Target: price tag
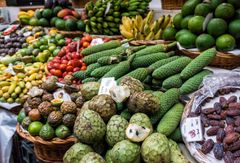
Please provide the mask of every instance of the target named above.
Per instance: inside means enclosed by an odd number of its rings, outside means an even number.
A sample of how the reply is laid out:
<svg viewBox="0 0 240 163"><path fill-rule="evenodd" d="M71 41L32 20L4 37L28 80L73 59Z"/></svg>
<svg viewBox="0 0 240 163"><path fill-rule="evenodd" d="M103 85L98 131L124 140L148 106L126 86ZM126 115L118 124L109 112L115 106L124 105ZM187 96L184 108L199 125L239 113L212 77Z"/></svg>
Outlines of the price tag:
<svg viewBox="0 0 240 163"><path fill-rule="evenodd" d="M110 94L109 90L113 87L116 86L117 86L117 82L116 82L114 77L109 77L111 78L104 78L101 80L101 84L99 90L98 95L103 94L111 95Z"/></svg>
<svg viewBox="0 0 240 163"><path fill-rule="evenodd" d="M187 142L189 142L202 141L203 139L203 135L202 131L201 122L200 116L198 117L196 117L186 118L185 122L183 124L182 133L186 139Z"/></svg>
<svg viewBox="0 0 240 163"><path fill-rule="evenodd" d="M94 39L92 40L90 45L93 46L94 45L103 44L104 43L103 39L99 38Z"/></svg>
<svg viewBox="0 0 240 163"><path fill-rule="evenodd" d="M31 35L33 33L29 31L22 34L24 35L22 36L27 37Z"/></svg>

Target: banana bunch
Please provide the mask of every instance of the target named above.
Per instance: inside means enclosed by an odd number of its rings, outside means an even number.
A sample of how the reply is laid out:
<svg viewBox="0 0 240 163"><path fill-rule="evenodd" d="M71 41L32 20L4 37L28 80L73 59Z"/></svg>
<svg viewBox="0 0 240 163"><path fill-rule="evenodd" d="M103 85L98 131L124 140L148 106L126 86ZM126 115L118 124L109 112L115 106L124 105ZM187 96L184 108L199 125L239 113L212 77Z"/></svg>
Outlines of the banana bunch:
<svg viewBox="0 0 240 163"><path fill-rule="evenodd" d="M120 26L120 32L125 38L130 39L135 38L133 39L140 40L157 40L161 39L164 29L168 27L168 26L172 26L172 19L170 15L164 16L166 15L161 16L159 19L154 21L153 18L153 11L151 11L147 14L146 18L143 19L141 15L137 15L135 18L123 17L122 18L122 23Z"/></svg>
<svg viewBox="0 0 240 163"><path fill-rule="evenodd" d="M19 19L25 17L26 17L30 18L34 16L35 12L32 10L28 10L27 12L23 11L21 11L18 13L18 17Z"/></svg>
<svg viewBox="0 0 240 163"><path fill-rule="evenodd" d="M131 17L135 17L137 15L145 15L147 13L149 4L151 0L123 0L122 4L121 2L121 7L122 11L123 11L121 15L124 16Z"/></svg>

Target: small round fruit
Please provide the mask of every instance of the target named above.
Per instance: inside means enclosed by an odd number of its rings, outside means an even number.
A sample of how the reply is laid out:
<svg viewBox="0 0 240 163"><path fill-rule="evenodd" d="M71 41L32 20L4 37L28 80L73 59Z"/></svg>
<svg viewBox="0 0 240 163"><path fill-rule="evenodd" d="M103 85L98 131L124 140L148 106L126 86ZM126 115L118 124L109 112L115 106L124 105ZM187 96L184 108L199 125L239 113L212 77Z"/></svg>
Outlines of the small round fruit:
<svg viewBox="0 0 240 163"><path fill-rule="evenodd" d="M31 121L37 121L41 119L41 117L40 113L38 109L32 109L28 114L29 117Z"/></svg>
<svg viewBox="0 0 240 163"><path fill-rule="evenodd" d="M167 27L163 32L163 36L162 36L164 40L171 41L171 40L175 40L175 36L177 32L177 30L173 27Z"/></svg>
<svg viewBox="0 0 240 163"><path fill-rule="evenodd" d="M225 33L227 29L227 25L226 21L220 18L214 18L210 20L207 26L207 30L209 34L215 37L217 37Z"/></svg>
<svg viewBox="0 0 240 163"><path fill-rule="evenodd" d="M25 117L22 122L21 124L24 129L28 129L28 128L32 121L31 121L29 117Z"/></svg>
<svg viewBox="0 0 240 163"><path fill-rule="evenodd" d="M196 34L199 34L203 32L203 23L205 18L202 16L195 16L191 18L188 23L188 27L190 31Z"/></svg>
<svg viewBox="0 0 240 163"><path fill-rule="evenodd" d="M175 15L173 19L173 23L175 28L177 29L181 29L181 22L183 18L181 13L179 13Z"/></svg>
<svg viewBox="0 0 240 163"><path fill-rule="evenodd" d="M239 38L240 36L240 20L239 19L235 19L237 20L232 20L234 21L230 22L229 27L229 33L235 37L235 38Z"/></svg>
<svg viewBox="0 0 240 163"><path fill-rule="evenodd" d="M53 126L52 128L49 124L45 124L45 126L44 124L39 133L39 135L40 137L45 140L49 140L53 138L55 135L54 136L54 131Z"/></svg>
<svg viewBox="0 0 240 163"><path fill-rule="evenodd" d="M187 48L193 48L195 47L195 43L197 36L194 34L190 32L188 33L184 33L186 34L180 35L180 36L178 40L178 41L182 47Z"/></svg>
<svg viewBox="0 0 240 163"><path fill-rule="evenodd" d="M38 121L35 121L31 123L28 128L29 133L33 136L38 136L40 131L43 126L43 124L42 123Z"/></svg>
<svg viewBox="0 0 240 163"><path fill-rule="evenodd" d="M63 125L61 125L57 127L55 131L55 135L59 138L63 139L69 136L70 136L71 132L69 128Z"/></svg>
<svg viewBox="0 0 240 163"><path fill-rule="evenodd" d="M216 42L216 46L219 51L230 51L234 49L236 45L236 41L235 41L234 37L228 34L224 34L217 38Z"/></svg>
<svg viewBox="0 0 240 163"><path fill-rule="evenodd" d="M215 17L219 18L226 19L226 20L232 18L234 16L234 12L235 10L233 5L229 3L223 3L219 5L218 6L215 10Z"/></svg>
<svg viewBox="0 0 240 163"><path fill-rule="evenodd" d="M17 117L17 121L20 123L22 123L22 122L26 116L25 112L24 111L20 111Z"/></svg>
<svg viewBox="0 0 240 163"><path fill-rule="evenodd" d="M201 34L201 35L197 37L196 42L196 47L201 51L207 50L208 49L214 46L215 44L215 40L211 35L207 34Z"/></svg>

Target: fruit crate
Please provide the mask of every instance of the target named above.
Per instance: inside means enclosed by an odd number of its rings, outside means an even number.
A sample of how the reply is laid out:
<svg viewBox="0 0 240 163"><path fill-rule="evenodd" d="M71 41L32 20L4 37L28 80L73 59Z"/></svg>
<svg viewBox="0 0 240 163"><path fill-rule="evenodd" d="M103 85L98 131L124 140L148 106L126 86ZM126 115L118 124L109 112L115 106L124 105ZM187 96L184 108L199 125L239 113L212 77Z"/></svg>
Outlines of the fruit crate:
<svg viewBox="0 0 240 163"><path fill-rule="evenodd" d="M186 0L162 0L162 9L167 10L180 10L182 6Z"/></svg>

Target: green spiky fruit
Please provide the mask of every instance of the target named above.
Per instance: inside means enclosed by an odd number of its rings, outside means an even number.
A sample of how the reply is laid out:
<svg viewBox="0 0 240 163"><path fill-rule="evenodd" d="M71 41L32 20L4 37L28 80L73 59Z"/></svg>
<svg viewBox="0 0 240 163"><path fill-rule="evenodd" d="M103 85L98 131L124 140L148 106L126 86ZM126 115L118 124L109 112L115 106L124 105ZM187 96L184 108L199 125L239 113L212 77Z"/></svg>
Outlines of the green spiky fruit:
<svg viewBox="0 0 240 163"><path fill-rule="evenodd" d="M117 64L111 64L113 65L108 65L100 67L91 72L91 76L97 78L101 78L103 76L109 71L113 68L116 67Z"/></svg>
<svg viewBox="0 0 240 163"><path fill-rule="evenodd" d="M170 158L171 156L167 138L165 135L158 133L153 133L153 134L146 138L143 143L141 147L141 153L142 157L145 162L146 163L160 163L158 162L168 163L170 162Z"/></svg>
<svg viewBox="0 0 240 163"><path fill-rule="evenodd" d="M84 99L84 100L88 101L86 100L91 100L93 97L97 95L99 90L100 84L101 83L95 82L87 82L89 83L84 83L86 84L81 85L80 89Z"/></svg>
<svg viewBox="0 0 240 163"><path fill-rule="evenodd" d="M149 69L145 68L138 68L130 72L124 76L118 79L117 81L118 83L126 76L128 76L136 79L142 82L143 82L150 73L151 71Z"/></svg>
<svg viewBox="0 0 240 163"><path fill-rule="evenodd" d="M124 76L126 77L123 77L120 83L121 86L127 86L129 89L131 94L138 92L142 92L144 89L144 87L142 83L138 80L134 78L128 76Z"/></svg>
<svg viewBox="0 0 240 163"><path fill-rule="evenodd" d="M102 156L94 152L90 152L88 153L84 156L83 157L79 163L91 163L89 162L94 163L106 163L104 159L103 160Z"/></svg>
<svg viewBox="0 0 240 163"><path fill-rule="evenodd" d="M182 137L181 130L179 126L178 128L177 128L173 131L174 132L170 134L169 137L171 139L177 142L183 142Z"/></svg>
<svg viewBox="0 0 240 163"><path fill-rule="evenodd" d="M96 69L102 66L98 63L94 63L89 65L88 64L86 71L85 71L87 76L90 76L91 72L92 72Z"/></svg>
<svg viewBox="0 0 240 163"><path fill-rule="evenodd" d="M116 104L114 100L112 99L110 95L102 94L101 95L97 95L90 100L89 105L89 109L90 109L97 112L103 119L103 120L107 122L112 116L116 114Z"/></svg>
<svg viewBox="0 0 240 163"><path fill-rule="evenodd" d="M83 156L90 152L93 152L93 150L91 146L81 143L77 143L75 144L69 148L65 154L64 155L63 159L64 163L79 163L82 158L83 158Z"/></svg>
<svg viewBox="0 0 240 163"><path fill-rule="evenodd" d="M105 155L105 157L106 163L113 163L112 159L111 158L111 150L108 150Z"/></svg>
<svg viewBox="0 0 240 163"><path fill-rule="evenodd" d="M133 163L139 157L140 153L140 146L137 144L133 143L128 140L121 140L123 141L119 142L113 146L113 147L110 154L111 160L115 163Z"/></svg>
<svg viewBox="0 0 240 163"><path fill-rule="evenodd" d="M180 148L179 148L177 143L170 139L169 140L169 145L171 156L171 163L176 163L180 162L183 163L187 163L189 162L184 156L181 152Z"/></svg>
<svg viewBox="0 0 240 163"><path fill-rule="evenodd" d="M183 82L180 76L180 74L175 74L177 75L174 75L170 77L169 77L163 81L162 86L164 89L179 88L182 86Z"/></svg>
<svg viewBox="0 0 240 163"><path fill-rule="evenodd" d="M133 94L132 94L129 99L128 102L127 107L128 105L128 110L133 113L137 113L139 112L149 114L153 114L157 112L159 110L160 106L160 102L158 98L151 93L141 92L137 92Z"/></svg>
<svg viewBox="0 0 240 163"><path fill-rule="evenodd" d="M98 113L88 109L81 109L81 110L76 119L74 127L74 133L76 136L81 142L90 144L100 141L104 138L106 131L106 125L103 120Z"/></svg>
<svg viewBox="0 0 240 163"><path fill-rule="evenodd" d="M90 82L97 82L98 80L98 78L90 77L88 78L86 78L83 80L82 81L83 84Z"/></svg>
<svg viewBox="0 0 240 163"><path fill-rule="evenodd" d="M179 58L179 56L174 56L172 57L160 60L150 65L149 68L150 69L154 70L166 64L175 60Z"/></svg>
<svg viewBox="0 0 240 163"><path fill-rule="evenodd" d="M127 129L128 121L119 115L115 115L113 116L112 116L107 125L106 140L109 145L109 146L113 146L117 143L125 139L126 138L125 133L126 127Z"/></svg>

